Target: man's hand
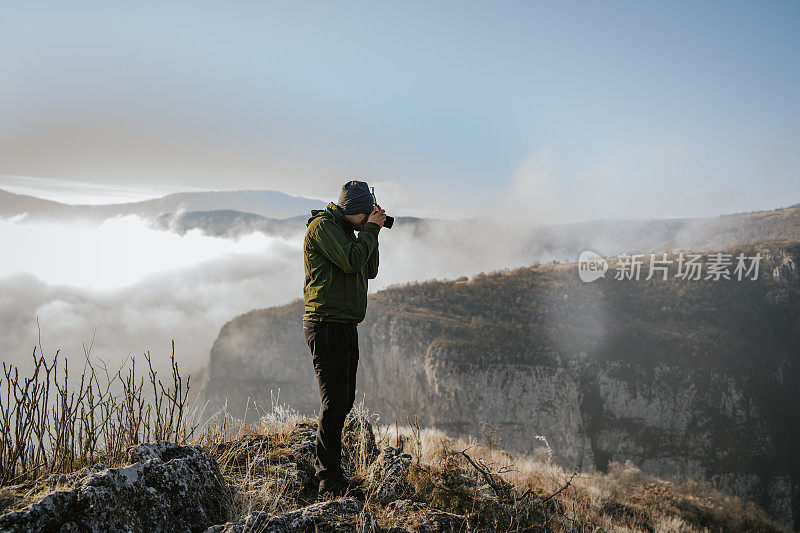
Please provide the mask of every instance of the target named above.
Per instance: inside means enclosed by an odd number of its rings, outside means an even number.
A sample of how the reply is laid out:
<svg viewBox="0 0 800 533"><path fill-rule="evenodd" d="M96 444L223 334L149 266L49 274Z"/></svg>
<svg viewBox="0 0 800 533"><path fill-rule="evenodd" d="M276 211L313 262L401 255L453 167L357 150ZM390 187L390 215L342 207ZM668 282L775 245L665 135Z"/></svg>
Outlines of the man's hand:
<svg viewBox="0 0 800 533"><path fill-rule="evenodd" d="M376 204L372 212L368 217L367 222L373 222L377 224L382 228L386 219L386 215L384 210L380 206Z"/></svg>

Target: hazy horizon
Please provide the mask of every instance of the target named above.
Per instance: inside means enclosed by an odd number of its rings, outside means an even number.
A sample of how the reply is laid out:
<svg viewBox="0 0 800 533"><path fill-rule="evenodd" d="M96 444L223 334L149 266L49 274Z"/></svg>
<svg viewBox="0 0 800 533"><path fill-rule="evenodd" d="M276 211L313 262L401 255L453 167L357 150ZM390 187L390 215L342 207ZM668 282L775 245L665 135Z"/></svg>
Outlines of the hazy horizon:
<svg viewBox="0 0 800 533"><path fill-rule="evenodd" d="M324 202L336 201L336 194L326 197L320 195L294 195L284 190L273 188L244 188L222 189L188 188L149 193L142 189L119 187L97 187L93 184L85 182L65 182L59 179L57 188L46 188L51 180L36 178L15 176L18 185L0 182L0 190L74 206L87 205L109 205L131 203L162 198L168 195L178 193L265 191L277 192L296 197ZM555 225L588 222L598 220L644 220L680 218L701 218L756 211L766 211L785 208L800 203L800 195L797 200L787 200L782 204L762 209L744 209L740 211L718 212L703 215L693 214L682 217L654 217L650 216L624 217L602 216L598 218L572 220L553 224ZM425 218L441 218L456 220L484 216L484 212L476 211L471 215L464 212L460 218L444 217L421 213L414 215L400 212L399 216L415 216ZM0 175L0 180L9 177ZM30 179L28 186L23 184ZM69 189L74 187L80 190Z"/></svg>

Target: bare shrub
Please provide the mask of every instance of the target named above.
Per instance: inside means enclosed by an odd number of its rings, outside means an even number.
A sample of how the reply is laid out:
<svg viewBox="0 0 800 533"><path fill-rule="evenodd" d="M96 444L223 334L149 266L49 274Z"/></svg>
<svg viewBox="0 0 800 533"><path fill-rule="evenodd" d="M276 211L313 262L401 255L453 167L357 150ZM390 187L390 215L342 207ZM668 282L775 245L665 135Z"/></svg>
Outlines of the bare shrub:
<svg viewBox="0 0 800 533"><path fill-rule="evenodd" d="M76 379L71 379L69 361L58 352L50 359L33 348L33 366L29 376L21 375L18 366L3 362L0 378L0 484L5 485L57 472L67 473L99 461L114 465L124 458L128 447L151 440L168 440L183 444L193 437L196 427L190 424L186 405L189 388L189 377L182 378L175 360L173 340L171 357L171 375L165 384L153 368L149 351L145 355L147 366L147 384L144 376L137 376L135 358L126 359L118 370L111 372L103 361L93 363L89 350L84 349L84 365Z"/></svg>

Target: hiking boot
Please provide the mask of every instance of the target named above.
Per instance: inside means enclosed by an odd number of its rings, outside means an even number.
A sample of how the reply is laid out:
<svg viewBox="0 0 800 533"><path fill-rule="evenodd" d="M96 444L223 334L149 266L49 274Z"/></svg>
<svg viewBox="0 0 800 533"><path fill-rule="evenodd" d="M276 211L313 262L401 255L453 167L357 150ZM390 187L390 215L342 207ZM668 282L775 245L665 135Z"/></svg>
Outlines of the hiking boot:
<svg viewBox="0 0 800 533"><path fill-rule="evenodd" d="M318 490L318 497L325 500L334 498L347 497L352 497L358 499L364 499L364 491L359 487L360 482L353 478L346 477L336 478L338 479L325 479L320 482Z"/></svg>

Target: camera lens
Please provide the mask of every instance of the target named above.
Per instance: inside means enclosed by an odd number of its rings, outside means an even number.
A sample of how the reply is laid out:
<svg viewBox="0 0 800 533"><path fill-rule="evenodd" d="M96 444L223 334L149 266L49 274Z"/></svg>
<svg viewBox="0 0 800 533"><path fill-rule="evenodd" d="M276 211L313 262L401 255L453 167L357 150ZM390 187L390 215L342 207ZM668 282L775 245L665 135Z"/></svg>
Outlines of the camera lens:
<svg viewBox="0 0 800 533"><path fill-rule="evenodd" d="M394 217L390 216L387 215L383 225L383 227L388 229L392 227L394 221Z"/></svg>

